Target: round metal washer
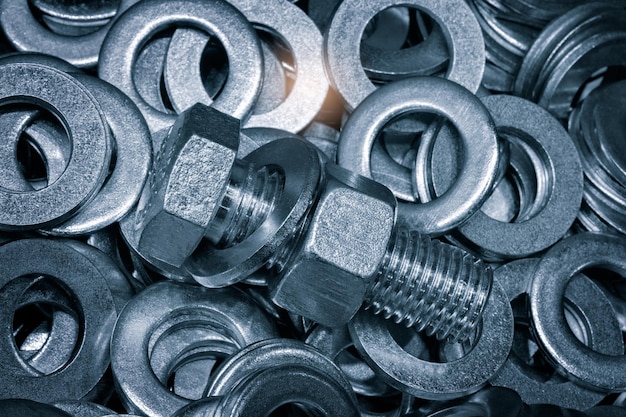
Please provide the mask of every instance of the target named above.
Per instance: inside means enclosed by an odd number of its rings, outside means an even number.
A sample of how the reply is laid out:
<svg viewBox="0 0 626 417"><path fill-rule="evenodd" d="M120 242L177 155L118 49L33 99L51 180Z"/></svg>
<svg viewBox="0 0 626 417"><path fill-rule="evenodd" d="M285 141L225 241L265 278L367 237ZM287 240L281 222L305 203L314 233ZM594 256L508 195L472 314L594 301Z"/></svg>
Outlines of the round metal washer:
<svg viewBox="0 0 626 417"><path fill-rule="evenodd" d="M350 384L337 366L328 358L318 350L300 341L287 339L272 339L255 343L233 355L221 366L215 375L207 391L208 396L224 396L222 409L232 411L222 415L227 416L234 415L241 416L250 415L252 409L260 415L265 415L279 404L289 402L300 402L322 408L325 415L359 416L355 397ZM260 413L257 407L265 410Z"/></svg>
<svg viewBox="0 0 626 417"><path fill-rule="evenodd" d="M80 399L92 389L102 377L109 364L108 344L102 342L110 337L116 317L116 311L110 291L100 271L85 257L61 242L42 239L24 239L8 243L0 247L0 288L21 277L39 275L53 277L63 283L74 296L81 310L81 343L78 351L71 362L61 369L49 375L40 375L35 378L25 368L21 357L15 346L12 330L15 303L20 297L2 297L6 301L0 310L0 322L3 326L0 338L0 350L3 360L3 377L0 383L0 398L30 398L48 402L64 399Z"/></svg>
<svg viewBox="0 0 626 417"><path fill-rule="evenodd" d="M227 53L230 70L227 81L219 97L215 100L213 107L236 118L244 119L251 109L261 89L262 77L262 55L259 41L252 27L238 10L228 2L221 0L208 2L201 0L156 0L147 2L140 2L126 11L116 22L107 35L102 46L98 71L99 77L118 87L139 107L152 133L167 128L174 123L176 116L159 111L150 106L139 94L134 86L133 71L135 60L144 44L154 35L172 25L186 25L210 32L219 39Z"/></svg>
<svg viewBox="0 0 626 417"><path fill-rule="evenodd" d="M496 376L491 381L491 385L508 387L515 390L527 404L538 404L543 403L581 410L585 410L597 404L605 397L604 393L589 389L566 379L555 381L542 381L534 377L526 364L512 352L507 360ZM599 288L586 277L579 275L568 289L567 296L589 323L590 345L595 349L606 352L619 352L623 347L622 335L616 319L610 320L614 313L609 302ZM532 280L533 273L539 262L539 258L527 258L514 261L495 269L494 277L504 287L510 301L521 295L526 293Z"/></svg>
<svg viewBox="0 0 626 417"><path fill-rule="evenodd" d="M413 77L389 83L375 91L356 108L344 126L340 136L337 157L339 165L361 175L372 178L370 163L371 159L371 150L378 134L389 121L405 112L418 111L435 113L447 117L459 131L463 147L464 162L457 180L444 195L428 203L418 204L399 202L398 209L399 217L424 234L443 234L458 226L478 210L489 195L497 174L499 154L495 125L488 111L477 97L456 83L436 77Z"/></svg>
<svg viewBox="0 0 626 417"><path fill-rule="evenodd" d="M234 388L229 394L222 397L219 410L215 417L244 417L254 415L268 415L279 406L288 403L304 404L306 410L317 412L325 416L334 416L357 417L361 416L352 392L327 375L312 368L304 366L275 364L271 369L264 369Z"/></svg>
<svg viewBox="0 0 626 417"><path fill-rule="evenodd" d="M169 318L194 311L200 313L218 329L224 329L242 348L254 342L279 336L275 327L252 299L242 297L241 293L232 289L207 289L196 286L168 281L164 281L150 286L128 302L118 319L111 340L111 365L116 383L120 390L124 404L129 411L149 416L171 415L191 401L174 394L156 378L150 366L149 352L154 341L153 332Z"/></svg>
<svg viewBox="0 0 626 417"><path fill-rule="evenodd" d="M529 101L518 97L506 95L493 95L482 99L495 122L498 131L518 138L537 153L545 167L545 172L536 172L537 180L546 183L546 194L541 209L525 221L510 223L496 220L479 210L458 228L458 233L465 244L492 259L497 260L526 257L549 247L565 235L576 218L582 198L583 188L583 174L578 152L568 133L556 119L544 109ZM432 183L435 193L440 194L446 193L441 184L448 184L455 173L450 171L442 177L441 169L433 169ZM422 201L429 201L434 197L422 191L425 187L418 187ZM454 139L440 137L431 146L436 146L439 139L448 141ZM433 160L431 165L441 167L441 161ZM416 168L415 173L419 174L420 170Z"/></svg>
<svg viewBox="0 0 626 417"><path fill-rule="evenodd" d="M328 89L328 84L323 65L323 40L321 34L311 19L297 6L285 0L266 2L262 0L230 0L231 4L238 8L251 23L274 34L287 44L293 54L295 70L295 81L289 94L280 105L265 113L251 115L244 125L246 127L272 127L296 133L305 128L317 114L325 100ZM202 48L195 48L200 54L193 57L185 57L194 64L190 66L189 61L179 60L169 54L166 64L166 81L170 98L175 109L182 111L198 102L211 105L212 100L204 87L199 73ZM193 33L185 35L175 34L170 45L170 50L174 48L187 49L184 45L176 42L185 42L184 35L193 38ZM241 100L241 91L238 87L228 91L225 87L218 97L231 91L237 100ZM189 73L185 78L177 79L180 73ZM231 72L229 81L233 71L239 70L230 64Z"/></svg>
<svg viewBox="0 0 626 417"><path fill-rule="evenodd" d="M141 114L133 102L114 86L97 78L81 74L74 74L75 78L91 92L101 106L116 145L115 149L116 159L114 168L93 200L81 208L79 212L62 224L45 231L50 234L62 236L83 235L97 231L117 221L132 209L141 194L152 160L151 135Z"/></svg>
<svg viewBox="0 0 626 417"><path fill-rule="evenodd" d="M626 276L626 238L605 234L583 233L561 240L545 253L536 269L530 291L530 306L531 324L540 346L557 369L584 385L593 389L622 391L626 390L626 360L623 350L613 352L612 355L600 353L584 345L574 336L566 322L562 310L562 302L568 282L576 273L593 266L604 267L620 272L622 276Z"/></svg>
<svg viewBox="0 0 626 417"><path fill-rule="evenodd" d="M229 358L219 369L214 376L207 391L208 396L219 396L226 395L237 385L254 374L267 369L271 369L277 365L300 366L311 368L326 374L338 383L348 392L352 392L352 388L339 368L327 357L315 348L298 340L284 339L271 339L258 342L248 346Z"/></svg>
<svg viewBox="0 0 626 417"><path fill-rule="evenodd" d="M230 285L243 279L264 265L289 238L293 236L301 225L317 194L322 176L322 169L318 152L315 146L305 140L291 137L272 141L247 155L244 160L259 167L270 166L280 170L284 179L283 189L272 211L264 222L242 242L226 248L220 249L212 245L205 239L184 264L185 268L198 283L208 287L221 287Z"/></svg>
<svg viewBox="0 0 626 417"><path fill-rule="evenodd" d="M344 99L349 110L356 108L365 98L374 91L375 87L367 77L361 65L360 50L361 37L370 19L380 12L387 8L395 6L415 7L429 14L441 27L447 40L451 56L446 77L474 92L480 87L485 63L484 43L481 29L474 15L465 2L457 0L450 0L443 2L436 0L344 0L336 10L325 37L326 63L331 81Z"/></svg>
<svg viewBox="0 0 626 417"><path fill-rule="evenodd" d="M109 132L102 118L102 110L89 91L70 76L56 69L35 64L7 64L0 67L0 104L27 102L44 106L52 111L62 122L72 141L72 156L65 171L58 181L43 189L31 192L13 192L0 187L0 229L30 229L44 227L63 221L92 198L95 191L101 186L108 171L111 152Z"/></svg>
<svg viewBox="0 0 626 417"><path fill-rule="evenodd" d="M64 36L54 33L38 22L31 12L28 0L17 0L0 2L0 24L7 38L17 50L31 52L39 52L53 55L81 68L96 66L101 47L106 34L112 26L112 22L92 33L82 36ZM117 11L118 15L139 0L122 0Z"/></svg>
<svg viewBox="0 0 626 417"><path fill-rule="evenodd" d="M448 363L434 363L417 358L403 349L393 337L386 325L384 318L374 315L371 311L361 310L350 324L350 332L356 347L373 369L390 385L402 391L420 398L439 400L456 398L478 390L485 385L490 378L494 376L507 359L513 340L513 314L506 294L500 284L494 280L492 290L482 317L482 331L472 350L463 357Z"/></svg>

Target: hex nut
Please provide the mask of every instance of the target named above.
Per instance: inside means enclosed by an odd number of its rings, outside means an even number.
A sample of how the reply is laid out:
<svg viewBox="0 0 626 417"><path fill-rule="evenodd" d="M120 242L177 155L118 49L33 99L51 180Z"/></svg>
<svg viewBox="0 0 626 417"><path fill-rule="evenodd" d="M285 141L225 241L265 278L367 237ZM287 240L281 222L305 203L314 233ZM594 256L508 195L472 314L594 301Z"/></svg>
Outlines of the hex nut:
<svg viewBox="0 0 626 417"><path fill-rule="evenodd" d="M180 114L160 149L155 162L154 173L149 179L149 192L144 192L139 204L136 231L138 239L138 251L148 259L152 258L179 268L201 241L223 198L228 184L231 170L236 158L239 142L240 121L216 110L201 104L197 104Z"/></svg>
<svg viewBox="0 0 626 417"><path fill-rule="evenodd" d="M308 229L302 238L296 256L287 265L281 275L269 282L272 300L280 306L324 325L336 327L347 323L358 310L362 303L366 292L384 257L391 237L395 221L396 201L390 190L378 183L329 163L326 167L326 184L313 211Z"/></svg>

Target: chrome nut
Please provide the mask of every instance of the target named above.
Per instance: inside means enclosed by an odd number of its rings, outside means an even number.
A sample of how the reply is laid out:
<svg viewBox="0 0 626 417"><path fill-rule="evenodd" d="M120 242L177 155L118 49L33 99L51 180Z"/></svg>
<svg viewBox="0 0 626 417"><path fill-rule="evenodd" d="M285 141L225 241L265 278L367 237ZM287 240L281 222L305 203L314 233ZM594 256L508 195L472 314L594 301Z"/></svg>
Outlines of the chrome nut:
<svg viewBox="0 0 626 417"><path fill-rule="evenodd" d="M195 105L180 115L165 140L157 156L155 167L141 198L135 226L139 253L148 258L152 258L179 268L200 242L210 221L214 216L226 190L231 170L237 154L240 125L239 120L202 105Z"/></svg>
<svg viewBox="0 0 626 417"><path fill-rule="evenodd" d="M312 215L309 228L302 240L298 255L287 267L281 276L270 283L272 300L281 307L327 326L337 326L347 323L361 306L366 292L384 257L392 232L395 220L396 200L387 188L373 181L350 172L334 164L326 164L327 182Z"/></svg>

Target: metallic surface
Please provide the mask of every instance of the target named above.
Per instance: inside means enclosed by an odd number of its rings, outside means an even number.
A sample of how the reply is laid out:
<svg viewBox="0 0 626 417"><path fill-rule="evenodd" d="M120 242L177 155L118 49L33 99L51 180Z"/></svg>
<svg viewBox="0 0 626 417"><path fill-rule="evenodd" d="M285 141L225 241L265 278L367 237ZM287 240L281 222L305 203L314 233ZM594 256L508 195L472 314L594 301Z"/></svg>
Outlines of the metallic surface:
<svg viewBox="0 0 626 417"><path fill-rule="evenodd" d="M448 363L436 363L421 359L404 350L392 336L383 319L365 310L360 311L350 325L350 331L355 345L366 361L378 372L380 377L390 385L419 398L434 399L453 399L477 391L485 385L496 373L505 362L512 344L513 334L513 315L505 293L500 284L495 281L484 311L478 337L472 349L463 357Z"/></svg>
<svg viewBox="0 0 626 417"><path fill-rule="evenodd" d="M0 249L1 287L13 282L17 283L34 274L51 277L63 283L81 308L81 317L82 327L80 337L81 343L71 362L59 370L49 375L39 375L35 378L25 367L15 347L13 336L6 326L12 322L12 317L19 294L3 294L6 301L2 306L0 322L5 323L5 331L0 338L0 350L3 360L3 380L0 393L0 398L29 398L47 401L54 401L64 399L79 399L89 392L101 378L109 363L108 344L102 342L110 337L116 316L113 299L101 272L86 258L61 242L39 239L26 239L5 244ZM14 288L19 293L23 293L24 289Z"/></svg>
<svg viewBox="0 0 626 417"><path fill-rule="evenodd" d="M489 260L498 260L525 257L547 248L564 236L576 218L582 196L582 170L578 153L569 136L558 121L546 111L533 103L514 96L498 95L482 98L483 102L494 119L498 134L505 140L520 142L525 152L530 154L537 188L534 199L536 208L527 216L522 215L513 222L504 222L494 219L480 210L459 227L457 232L460 240L469 248ZM445 127L431 140L422 142L426 155L418 155L414 179L422 184L418 188L421 201L428 202L437 196L446 193L446 186L453 181L454 175L441 159L431 160L431 180L425 160L430 155L441 155L434 148L455 140ZM428 192L427 181L432 181L433 193ZM519 190L522 195L531 190Z"/></svg>
<svg viewBox="0 0 626 417"><path fill-rule="evenodd" d="M394 82L380 88L367 97L350 117L343 128L339 141L337 160L340 165L357 173L371 178L370 153L377 135L387 123L395 117L405 113L418 111L434 113L449 118L459 131L463 146L464 161L458 179L445 195L427 204L399 203L399 218L424 234L443 234L460 225L478 210L487 197L496 179L499 156L495 125L489 113L478 98L462 87L450 81L432 77L414 77Z"/></svg>
<svg viewBox="0 0 626 417"><path fill-rule="evenodd" d="M434 402L418 408L419 413L412 414L408 414L404 417L415 417L419 416L428 417L496 417L528 417L524 410L525 406L518 394L511 390L500 387L488 387L476 393L451 403L459 403L461 404L452 405L448 402L443 401L439 402Z"/></svg>
<svg viewBox="0 0 626 417"><path fill-rule="evenodd" d="M71 415L53 406L32 400L24 399L4 399L0 401L0 410L3 416L10 417L72 417Z"/></svg>
<svg viewBox="0 0 626 417"><path fill-rule="evenodd" d="M326 182L310 219L310 224L302 239L298 253L278 278L269 282L273 302L282 307L327 326L337 326L347 323L361 306L366 292L386 253L394 225L396 203L394 197L384 186L329 163L325 169Z"/></svg>
<svg viewBox="0 0 626 417"><path fill-rule="evenodd" d="M586 268L595 266L618 270L623 275L626 270L626 240L620 237L601 234L584 233L572 236L557 243L543 255L534 275L530 291L530 311L533 327L537 340L549 359L560 372L593 389L605 391L622 390L626 389L626 360L623 355L623 347L602 353L585 346L577 340L570 330L561 311L561 304L566 287L573 275Z"/></svg>
<svg viewBox="0 0 626 417"><path fill-rule="evenodd" d="M129 302L120 315L111 339L111 363L116 383L123 394L122 400L129 411L151 416L171 415L191 401L173 394L156 378L151 369L149 357L156 341L169 327L167 321L187 314L228 336L236 347L242 348L253 342L278 336L274 325L254 302L233 289L206 289L195 286L172 282L161 282L147 288Z"/></svg>
<svg viewBox="0 0 626 417"><path fill-rule="evenodd" d="M508 387L515 390L527 404L537 404L546 403L581 410L585 410L599 403L605 397L603 393L590 389L558 376L545 381L513 351L497 375L491 381L492 385ZM599 288L587 278L581 275L573 279L565 294L566 299L578 309L585 321L585 329L586 344L591 348L600 352L616 352L623 348L623 341L617 321L610 316L615 315L610 304ZM535 257L511 262L495 269L494 276L504 287L511 302L517 297L526 294L533 278L533 273L540 260Z"/></svg>
<svg viewBox="0 0 626 417"><path fill-rule="evenodd" d="M282 181L280 190L271 210L265 213L265 219L239 243L225 248L220 248L209 244L206 239L185 263L185 267L199 284L211 287L221 287L243 279L269 262L284 250L290 251L291 240L301 228L318 194L323 175L319 154L315 146L304 140L288 137L270 142L247 155L243 161L258 169L270 167L279 173Z"/></svg>
<svg viewBox="0 0 626 417"><path fill-rule="evenodd" d="M19 0L17 1L5 1L0 4L0 24L5 35L16 49L21 51L47 53L57 56L80 68L95 67L98 63L98 58L103 41L112 24L108 24L93 33L77 37L69 37L55 34L40 24L32 14L27 0ZM138 0L122 0L117 13L122 13Z"/></svg>
<svg viewBox="0 0 626 417"><path fill-rule="evenodd" d="M373 80L390 81L408 76L425 75L444 75L448 67L449 57L447 41L443 30L437 24L426 38L417 44L406 48L391 49L387 43L387 49L371 47L373 34L366 39L361 41L360 50L361 62L368 77ZM394 12L402 11L403 7L386 9L373 18L379 22L376 27L381 24L393 24L393 21L386 22L387 16ZM410 8L404 9L406 15L413 13L420 13ZM397 22L392 28L400 33Z"/></svg>
<svg viewBox="0 0 626 417"><path fill-rule="evenodd" d="M11 192L5 189L0 189L0 229L29 229L48 226L64 220L93 197L94 193L101 185L107 172L111 151L110 137L105 123L102 118L102 110L88 90L68 75L55 69L34 64L8 64L0 67L0 101L5 102L23 102L44 103L55 115L61 119L72 140L72 157L64 173L58 181L46 188L39 191L20 193Z"/></svg>
<svg viewBox="0 0 626 417"><path fill-rule="evenodd" d="M172 25L187 25L208 31L218 38L226 51L229 61L229 77L220 96L213 105L217 109L239 118L244 118L250 111L261 89L262 73L262 55L259 42L251 25L247 23L239 11L225 1L216 1L208 3L200 0L153 0L137 4L122 15L110 29L100 51L101 58L98 68L98 76L119 88L135 103L142 113L152 133L170 127L174 122L175 116L166 114L152 107L139 95L134 86L133 71L135 59L142 47L152 36ZM238 94L229 94L230 89L247 92L245 97Z"/></svg>
<svg viewBox="0 0 626 417"><path fill-rule="evenodd" d="M252 24L269 33L287 45L293 56L295 71L293 76L295 80L290 92L280 104L266 112L260 113L255 111L244 124L245 127L270 127L297 133L309 124L320 110L327 93L328 85L323 66L322 36L311 20L296 6L285 0L280 0L264 3L257 0L234 0L230 3L238 8ZM213 101L201 84L200 66L202 47L194 47L195 54L184 53L196 45L203 46L209 38L196 35L188 30L184 33L174 34L166 64L166 82L174 108L180 112L199 102L210 105ZM232 89L233 93L241 100L241 89ZM230 64L230 76L238 69ZM179 54L172 54L172 49L179 50ZM227 113L225 109L218 108Z"/></svg>
<svg viewBox="0 0 626 417"><path fill-rule="evenodd" d="M104 417L113 414L113 411L106 407L92 402L84 401L76 401L64 400L52 403L53 406L67 413L73 417Z"/></svg>
<svg viewBox="0 0 626 417"><path fill-rule="evenodd" d="M349 0L341 3L336 10L325 35L326 63L330 80L344 99L349 110L355 109L375 88L362 69L359 48L362 35L369 20L384 9L394 6L412 6L428 12L440 25L448 43L450 54L447 78L462 85L473 92L477 90L483 75L484 61L484 47L482 33L479 25L468 6L462 1L448 1L444 3L430 0Z"/></svg>
<svg viewBox="0 0 626 417"><path fill-rule="evenodd" d="M240 416L248 415L253 411L261 415L265 415L281 404L299 402L318 410L325 415L359 416L356 401L350 385L343 374L336 365L316 349L299 341L284 339L273 339L259 342L247 347L229 358L220 368L213 378L207 392L207 396L225 396L220 405L223 410L221 416Z"/></svg>
<svg viewBox="0 0 626 417"><path fill-rule="evenodd" d="M152 150L149 131L141 114L135 105L123 93L113 86L94 77L74 73L74 78L86 87L94 96L101 106L115 144L115 164L98 193L90 203L84 206L70 219L59 225L47 230L49 234L64 236L88 234L103 228L117 221L132 209L138 200L152 162Z"/></svg>
<svg viewBox="0 0 626 417"><path fill-rule="evenodd" d="M350 383L359 400L359 410L362 417L373 417L380 414L375 411L368 410L367 406L370 402L374 404L382 398L388 399L395 396L402 398L397 405L398 406L383 414L389 417L398 417L407 411L410 395L401 394L379 379L377 375L358 355L353 354L347 350L354 345L347 326L334 328L317 325L308 334L304 342L320 350L340 368ZM411 346L413 353L417 356L426 355L427 346L420 337L414 337L406 344ZM399 332L408 333L405 329L399 326Z"/></svg>
<svg viewBox="0 0 626 417"><path fill-rule="evenodd" d="M138 206L135 229L137 234L138 250L145 258L153 258L179 268L200 242L219 205L225 194L232 167L235 161L239 138L239 120L202 105L196 105L178 116L174 125L159 150L151 173ZM163 245L164 235L168 242L167 246Z"/></svg>

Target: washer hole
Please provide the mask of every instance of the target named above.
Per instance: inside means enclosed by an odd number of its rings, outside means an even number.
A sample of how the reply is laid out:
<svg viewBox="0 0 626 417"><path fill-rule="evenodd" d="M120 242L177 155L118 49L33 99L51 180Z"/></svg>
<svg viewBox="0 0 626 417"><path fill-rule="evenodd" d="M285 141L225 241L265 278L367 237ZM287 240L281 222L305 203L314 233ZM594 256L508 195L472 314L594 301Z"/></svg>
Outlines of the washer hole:
<svg viewBox="0 0 626 417"><path fill-rule="evenodd" d="M491 194L481 208L482 212L495 220L507 223L519 223L531 219L545 207L552 192L554 177L549 161L550 160L544 150L535 140L525 133L515 129L503 127L498 127L498 135L505 151L500 154L505 156L501 162L500 177L498 178Z"/></svg>
<svg viewBox="0 0 626 417"><path fill-rule="evenodd" d="M16 135L6 138L8 148L4 151L12 153L4 156L14 158L13 168L9 162L4 162L13 172L3 178L2 186L10 190L21 191L40 190L56 182L66 169L72 154L72 147L70 138L62 121L52 112L43 107L27 104L17 104L9 109L2 107L4 116L7 120L4 127L8 135Z"/></svg>
<svg viewBox="0 0 626 417"><path fill-rule="evenodd" d="M415 7L399 6L393 6L383 10L372 17L368 22L361 37L360 52L360 60L365 72L373 83L382 84L388 81L414 75L444 75L448 69L448 47L443 35L442 29L438 22L428 14ZM423 62L418 62L419 57Z"/></svg>
<svg viewBox="0 0 626 417"><path fill-rule="evenodd" d="M177 395L190 400L197 400L204 396L212 372L230 355L238 350L242 346L242 342L224 326L212 319L211 313L200 308L196 309L185 308L173 312L161 321L153 330L148 343L148 356L152 370L157 378L169 390Z"/></svg>
<svg viewBox="0 0 626 417"><path fill-rule="evenodd" d="M570 109L576 108L591 92L597 88L616 82L626 79L626 67L622 66L609 66L600 68L594 72L591 76L582 83L572 100Z"/></svg>
<svg viewBox="0 0 626 417"><path fill-rule="evenodd" d="M610 302L623 335L625 346L626 343L626 271L617 270L610 267L594 266L595 267L585 268L582 272L593 280L603 292Z"/></svg>
<svg viewBox="0 0 626 417"><path fill-rule="evenodd" d="M32 121L23 132L18 142L18 161L23 168L22 175L31 185L34 189L38 190L54 184L67 167L71 156L71 143L68 133L62 124L52 113L45 111L40 111L39 116Z"/></svg>
<svg viewBox="0 0 626 417"><path fill-rule="evenodd" d="M219 95L227 81L229 70L229 63L227 54L222 44L216 36L211 36L202 54L200 65L200 72L203 84L210 97L213 99Z"/></svg>
<svg viewBox="0 0 626 417"><path fill-rule="evenodd" d="M471 352L478 340L477 336L481 334L482 330L482 322L479 322L471 337L465 341L461 342L450 342L437 340L435 336L429 336L422 332L418 332L413 328L407 328L404 326L396 324L388 320L386 324L387 328L393 339L404 351L415 357L429 362L438 363L448 363L460 359Z"/></svg>
<svg viewBox="0 0 626 417"><path fill-rule="evenodd" d="M62 283L52 277L35 275L21 277L17 279L31 281L30 285L17 302L20 306L13 314L13 337L16 348L25 365L30 367L42 375L50 375L66 367L74 358L82 341L84 329L81 311L71 294Z"/></svg>
<svg viewBox="0 0 626 417"><path fill-rule="evenodd" d="M553 378L559 379L556 370L541 351L531 332L528 314L529 303L528 294L524 293L515 298L511 303L514 315L514 340L512 348L512 352L520 360L528 366L532 377L541 382L550 382ZM592 336L592 330L589 322L584 312L573 302L566 297L563 302L563 311L567 324L572 332L579 341L587 346L591 346Z"/></svg>
<svg viewBox="0 0 626 417"><path fill-rule="evenodd" d="M296 76L298 70L293 51L287 40L276 31L268 27L260 25L254 25L257 35L268 44L279 60L284 69L286 75L293 80ZM290 91L293 81L290 86L288 84L288 91Z"/></svg>
<svg viewBox="0 0 626 417"><path fill-rule="evenodd" d="M432 134L435 121L439 119L437 114L419 111L410 111L397 116L385 124L379 132L372 146L370 166L373 179L385 185L392 190L397 198L404 201L417 201L417 191L413 182L412 174L419 148L427 136Z"/></svg>

